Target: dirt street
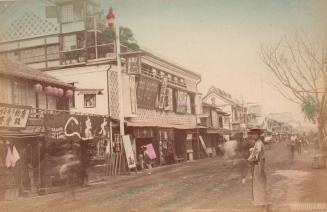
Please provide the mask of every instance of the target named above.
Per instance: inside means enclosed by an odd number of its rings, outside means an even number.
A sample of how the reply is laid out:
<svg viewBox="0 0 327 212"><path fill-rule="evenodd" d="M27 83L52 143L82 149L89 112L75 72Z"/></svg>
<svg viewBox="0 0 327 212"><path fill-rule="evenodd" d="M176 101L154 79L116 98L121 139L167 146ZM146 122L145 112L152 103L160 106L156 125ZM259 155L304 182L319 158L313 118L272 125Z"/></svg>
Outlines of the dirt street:
<svg viewBox="0 0 327 212"><path fill-rule="evenodd" d="M30 198L21 198L15 201L0 202L0 211L71 211L225 211L245 211L254 212L259 210L251 205L251 180L249 176L243 185L241 176L245 174L244 161L237 159L232 160L217 157L156 168L152 170L151 174L145 171L136 175L113 178L103 183L79 189L75 192L75 196L68 192ZM287 156L287 147L283 144L275 144L265 151L267 160L266 166L271 206L272 211L327 211L326 169L316 170L311 168L311 152L305 151L300 155L296 154L294 164L289 163Z"/></svg>

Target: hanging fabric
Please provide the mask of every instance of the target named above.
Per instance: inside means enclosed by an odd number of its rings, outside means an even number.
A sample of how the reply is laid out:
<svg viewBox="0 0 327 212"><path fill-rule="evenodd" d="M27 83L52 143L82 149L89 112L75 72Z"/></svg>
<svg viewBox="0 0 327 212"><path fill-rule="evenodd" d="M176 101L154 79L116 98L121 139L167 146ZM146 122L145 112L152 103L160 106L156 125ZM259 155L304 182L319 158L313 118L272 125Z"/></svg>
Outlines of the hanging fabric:
<svg viewBox="0 0 327 212"><path fill-rule="evenodd" d="M188 94L186 92L182 91L177 91L176 94L177 105L176 106L176 112L182 113L186 113L187 111L187 96Z"/></svg>
<svg viewBox="0 0 327 212"><path fill-rule="evenodd" d="M13 154L12 159L12 167L15 167L16 163L20 158L20 156L15 146L13 146L13 151L12 156Z"/></svg>
<svg viewBox="0 0 327 212"><path fill-rule="evenodd" d="M13 156L10 145L8 145L7 153L6 160L6 164L5 164L7 168L10 168L12 166Z"/></svg>

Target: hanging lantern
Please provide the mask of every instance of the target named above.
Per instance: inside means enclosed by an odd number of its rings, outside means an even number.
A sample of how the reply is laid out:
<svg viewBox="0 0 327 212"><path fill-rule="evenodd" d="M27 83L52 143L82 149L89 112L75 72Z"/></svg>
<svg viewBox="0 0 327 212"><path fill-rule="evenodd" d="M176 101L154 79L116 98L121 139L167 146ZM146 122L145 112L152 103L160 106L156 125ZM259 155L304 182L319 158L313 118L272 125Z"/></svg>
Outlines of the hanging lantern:
<svg viewBox="0 0 327 212"><path fill-rule="evenodd" d="M45 89L45 93L49 96L53 95L53 87L51 86L47 86Z"/></svg>
<svg viewBox="0 0 327 212"><path fill-rule="evenodd" d="M34 85L34 91L37 93L41 93L43 89L42 85L39 83L38 83Z"/></svg>
<svg viewBox="0 0 327 212"><path fill-rule="evenodd" d="M106 17L107 21L107 25L106 23L107 28L109 28L109 29L113 27L114 25L114 20L115 18L112 7L110 7L108 13Z"/></svg>
<svg viewBox="0 0 327 212"><path fill-rule="evenodd" d="M62 97L64 94L64 90L60 88L59 87L57 94L57 96Z"/></svg>
<svg viewBox="0 0 327 212"><path fill-rule="evenodd" d="M58 93L59 89L55 87L54 86L52 95L54 96L58 96Z"/></svg>
<svg viewBox="0 0 327 212"><path fill-rule="evenodd" d="M66 97L70 98L73 97L74 94L72 90L68 89L70 90L66 90Z"/></svg>

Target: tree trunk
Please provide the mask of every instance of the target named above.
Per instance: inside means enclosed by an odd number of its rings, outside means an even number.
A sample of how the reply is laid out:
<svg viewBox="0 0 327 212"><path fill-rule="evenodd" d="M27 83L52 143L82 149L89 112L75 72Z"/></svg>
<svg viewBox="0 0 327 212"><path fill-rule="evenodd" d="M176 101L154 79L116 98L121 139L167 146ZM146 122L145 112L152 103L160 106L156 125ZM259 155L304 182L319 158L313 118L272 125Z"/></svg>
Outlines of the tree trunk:
<svg viewBox="0 0 327 212"><path fill-rule="evenodd" d="M317 119L318 124L318 128L319 142L319 147L321 147L321 144L324 142L326 142L324 138L325 138L325 118L323 116L319 116Z"/></svg>

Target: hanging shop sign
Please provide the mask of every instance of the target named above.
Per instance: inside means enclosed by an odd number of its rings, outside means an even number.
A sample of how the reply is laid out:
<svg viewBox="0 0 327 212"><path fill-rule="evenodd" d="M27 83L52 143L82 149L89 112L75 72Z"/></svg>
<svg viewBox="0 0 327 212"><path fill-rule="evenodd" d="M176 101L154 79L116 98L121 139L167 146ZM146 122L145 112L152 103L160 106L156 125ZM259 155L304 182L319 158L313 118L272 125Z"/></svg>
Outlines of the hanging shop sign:
<svg viewBox="0 0 327 212"><path fill-rule="evenodd" d="M168 79L167 77L163 77L160 90L159 99L159 103L158 105L159 109L164 109L166 96L167 91L167 87Z"/></svg>
<svg viewBox="0 0 327 212"><path fill-rule="evenodd" d="M156 107L156 102L158 94L159 86L159 81L157 81L157 80L145 77L140 77L138 81L137 89L136 93L137 99L137 103L138 107L149 109L155 109Z"/></svg>
<svg viewBox="0 0 327 212"><path fill-rule="evenodd" d="M137 103L136 92L135 77L136 76L132 75L130 76L129 77L129 86L130 92L131 106L131 110L132 114L136 114L137 110Z"/></svg>
<svg viewBox="0 0 327 212"><path fill-rule="evenodd" d="M108 134L109 129L108 125L109 121L107 118L99 116L77 115L73 115L66 113L60 113L62 114L50 115L45 115L45 125L46 139L49 141L63 141L67 139L80 140L86 141L96 138L104 137L108 137L109 133Z"/></svg>
<svg viewBox="0 0 327 212"><path fill-rule="evenodd" d="M176 94L176 112L181 113L186 113L187 111L187 100L188 94L186 92L182 91L177 91Z"/></svg>
<svg viewBox="0 0 327 212"><path fill-rule="evenodd" d="M173 90L172 88L168 88L166 89L165 106L165 110L168 111L172 111L173 109Z"/></svg>
<svg viewBox="0 0 327 212"><path fill-rule="evenodd" d="M7 104L0 103L0 128L25 128L29 117L31 107L25 106L19 106Z"/></svg>
<svg viewBox="0 0 327 212"><path fill-rule="evenodd" d="M54 115L45 115L45 140L51 143L58 142L56 143L62 144L67 141L83 142L87 148L85 149L88 160L100 160L104 159L105 155L106 147L108 145L110 137L109 136L109 122L108 118L99 116L77 115L72 115L68 113L62 113Z"/></svg>
<svg viewBox="0 0 327 212"><path fill-rule="evenodd" d="M134 155L134 154L131 143L130 137L129 135L126 135L122 136L123 143L126 157L127 161L127 162L129 169L136 168L136 161Z"/></svg>
<svg viewBox="0 0 327 212"><path fill-rule="evenodd" d="M130 74L139 74L140 72L140 57L138 56L134 56L136 57L128 57L126 58L127 62L127 72Z"/></svg>

